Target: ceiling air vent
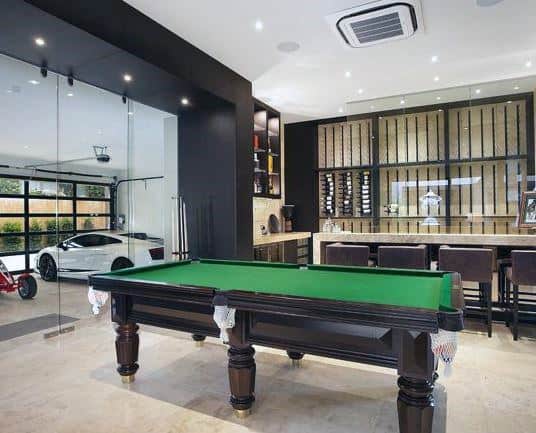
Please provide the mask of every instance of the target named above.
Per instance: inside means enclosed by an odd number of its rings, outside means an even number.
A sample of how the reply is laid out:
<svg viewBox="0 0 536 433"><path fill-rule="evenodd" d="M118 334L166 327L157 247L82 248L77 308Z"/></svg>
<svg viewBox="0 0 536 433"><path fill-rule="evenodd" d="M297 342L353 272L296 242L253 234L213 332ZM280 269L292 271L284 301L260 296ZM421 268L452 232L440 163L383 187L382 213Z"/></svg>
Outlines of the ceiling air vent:
<svg viewBox="0 0 536 433"><path fill-rule="evenodd" d="M413 4L408 3L382 1L374 1L328 16L328 20L334 25L336 30L344 40L347 45L356 48L364 47L384 42L407 38L413 35L419 28L416 9Z"/></svg>

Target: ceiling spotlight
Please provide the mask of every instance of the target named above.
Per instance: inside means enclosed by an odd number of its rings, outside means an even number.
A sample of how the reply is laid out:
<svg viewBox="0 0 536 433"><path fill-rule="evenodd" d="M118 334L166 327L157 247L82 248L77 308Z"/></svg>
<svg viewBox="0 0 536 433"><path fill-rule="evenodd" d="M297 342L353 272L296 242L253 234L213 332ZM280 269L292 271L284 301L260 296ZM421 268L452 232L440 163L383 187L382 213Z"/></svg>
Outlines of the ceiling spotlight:
<svg viewBox="0 0 536 433"><path fill-rule="evenodd" d="M46 41L41 37L36 37L34 40L35 44L40 47L44 46L46 45Z"/></svg>
<svg viewBox="0 0 536 433"><path fill-rule="evenodd" d="M37 85L41 83L40 82L36 80L32 80L34 79L30 80L29 79L28 83L33 85Z"/></svg>
<svg viewBox="0 0 536 433"><path fill-rule="evenodd" d="M70 92L66 94L68 95L66 96L71 97L75 95L71 92Z"/></svg>
<svg viewBox="0 0 536 433"><path fill-rule="evenodd" d="M514 85L514 90L519 90L520 88L520 86L516 85L515 87Z"/></svg>
<svg viewBox="0 0 536 433"><path fill-rule="evenodd" d="M345 78L350 78L352 76L351 71L346 71L344 75L345 75Z"/></svg>
<svg viewBox="0 0 536 433"><path fill-rule="evenodd" d="M381 116L379 116L379 120L382 120L384 118Z"/></svg>
<svg viewBox="0 0 536 433"><path fill-rule="evenodd" d="M338 110L339 113L343 113L344 111L344 110L341 106Z"/></svg>
<svg viewBox="0 0 536 433"><path fill-rule="evenodd" d="M476 94L480 94L481 93L481 89L476 89L475 92Z"/></svg>
<svg viewBox="0 0 536 433"><path fill-rule="evenodd" d="M127 82L131 82L133 78L132 77L130 74L124 74L123 77L124 81Z"/></svg>
<svg viewBox="0 0 536 433"><path fill-rule="evenodd" d="M440 81L439 80L439 76L436 76L432 79L436 82Z"/></svg>
<svg viewBox="0 0 536 433"><path fill-rule="evenodd" d="M441 96L437 96L436 99L437 100L441 100Z"/></svg>
<svg viewBox="0 0 536 433"><path fill-rule="evenodd" d="M184 107L185 106L189 105L189 102L188 98L184 97L181 99L181 103Z"/></svg>
<svg viewBox="0 0 536 433"><path fill-rule="evenodd" d="M358 94L363 94L364 90L361 88L359 89L358 90Z"/></svg>
<svg viewBox="0 0 536 433"><path fill-rule="evenodd" d="M405 104L405 100L403 98L400 102L401 105L404 105Z"/></svg>
<svg viewBox="0 0 536 433"><path fill-rule="evenodd" d="M433 55L431 58L431 62L433 63L437 63L439 61L439 57L437 55Z"/></svg>
<svg viewBox="0 0 536 433"><path fill-rule="evenodd" d="M438 112L442 112L443 110L444 109L439 109Z"/></svg>
<svg viewBox="0 0 536 433"><path fill-rule="evenodd" d="M525 66L528 68L530 68L532 65L532 61L529 60L525 62Z"/></svg>
<svg viewBox="0 0 536 433"><path fill-rule="evenodd" d="M256 20L255 23L255 30L259 32L263 30L264 26L263 22L260 20Z"/></svg>
<svg viewBox="0 0 536 433"><path fill-rule="evenodd" d="M512 102L513 101L509 100L508 99L507 104L511 104Z"/></svg>

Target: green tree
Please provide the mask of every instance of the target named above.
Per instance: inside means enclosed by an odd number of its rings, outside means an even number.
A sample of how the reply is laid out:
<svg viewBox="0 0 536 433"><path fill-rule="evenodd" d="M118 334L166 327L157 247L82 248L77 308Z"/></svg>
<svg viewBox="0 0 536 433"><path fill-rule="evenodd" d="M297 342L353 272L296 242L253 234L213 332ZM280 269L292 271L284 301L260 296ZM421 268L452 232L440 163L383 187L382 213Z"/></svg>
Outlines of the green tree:
<svg viewBox="0 0 536 433"><path fill-rule="evenodd" d="M86 186L87 196L90 198L104 198L105 196L105 187L97 185L88 185Z"/></svg>
<svg viewBox="0 0 536 433"><path fill-rule="evenodd" d="M83 229L86 230L90 230L94 228L93 220L89 217L88 217L84 219L83 225Z"/></svg>
<svg viewBox="0 0 536 433"><path fill-rule="evenodd" d="M22 194L21 182L20 180L5 178L0 178L0 193L5 194Z"/></svg>
<svg viewBox="0 0 536 433"><path fill-rule="evenodd" d="M59 227L60 231L69 231L73 230L73 222L72 218L66 217L62 217L59 222Z"/></svg>
<svg viewBox="0 0 536 433"><path fill-rule="evenodd" d="M43 236L34 234L35 235L30 235L29 239L30 245L30 250L38 250L42 248L43 246ZM43 230L43 228L41 224L38 220L34 219L33 218L30 224L29 231L32 233L39 232Z"/></svg>
<svg viewBox="0 0 536 433"><path fill-rule="evenodd" d="M10 252L21 251L23 248L23 238L20 236L7 236L2 238L2 251L6 252ZM22 224L17 221L6 221L2 227L2 233L18 233L22 232Z"/></svg>

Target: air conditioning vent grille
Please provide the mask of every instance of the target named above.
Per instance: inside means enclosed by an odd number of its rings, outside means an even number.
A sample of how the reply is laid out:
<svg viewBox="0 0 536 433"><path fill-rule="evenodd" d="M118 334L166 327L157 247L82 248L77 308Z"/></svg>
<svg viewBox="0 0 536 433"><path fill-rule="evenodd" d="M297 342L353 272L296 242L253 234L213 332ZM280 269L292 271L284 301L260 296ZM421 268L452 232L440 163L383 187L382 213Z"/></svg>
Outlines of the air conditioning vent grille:
<svg viewBox="0 0 536 433"><path fill-rule="evenodd" d="M398 13L390 13L390 14L351 23L350 25L355 35L360 42L361 43L367 43L379 40L400 36L404 34Z"/></svg>

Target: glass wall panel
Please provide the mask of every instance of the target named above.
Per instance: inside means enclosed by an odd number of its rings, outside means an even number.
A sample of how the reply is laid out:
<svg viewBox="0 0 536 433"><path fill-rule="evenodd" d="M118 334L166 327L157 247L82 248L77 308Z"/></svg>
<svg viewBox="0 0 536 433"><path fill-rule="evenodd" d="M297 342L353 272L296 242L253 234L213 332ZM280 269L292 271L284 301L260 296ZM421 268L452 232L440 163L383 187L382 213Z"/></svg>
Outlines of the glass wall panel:
<svg viewBox="0 0 536 433"><path fill-rule="evenodd" d="M127 171L127 127L128 105L123 102L121 96L103 90L77 81L71 86L65 76L59 79L59 136L57 152L58 188L58 243L67 240L58 247L58 265L65 277L59 280L62 297L60 304L62 314L69 317L88 318L93 314L88 299L88 274L109 271L116 265L118 257L128 258L128 237L117 243L104 242L107 238L87 234L96 231L108 236L111 226L112 197L111 190L115 180L124 178ZM109 155L109 162L99 162L95 156L102 153ZM101 314L108 314L109 304ZM72 240L67 238L74 235Z"/></svg>
<svg viewBox="0 0 536 433"><path fill-rule="evenodd" d="M2 164L0 171L0 258L17 279L17 273L33 271L35 252L48 245L55 245L58 239L56 218L57 206L55 198L58 194L55 174L40 171L42 162L56 164L57 124L57 75L49 71L46 77L42 76L38 68L4 56L0 56L0 157ZM57 282L43 280L37 271L33 273L37 286L37 293L32 301L23 301L15 291L2 296L3 309L0 324L20 322L19 328L23 334L27 330L26 321L36 320L43 325L41 332L56 331L59 323L58 309L59 291ZM59 195L69 195L69 186L61 186ZM32 217L32 214L46 214L46 218ZM51 196L51 200L41 200L40 196Z"/></svg>

